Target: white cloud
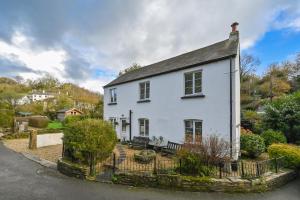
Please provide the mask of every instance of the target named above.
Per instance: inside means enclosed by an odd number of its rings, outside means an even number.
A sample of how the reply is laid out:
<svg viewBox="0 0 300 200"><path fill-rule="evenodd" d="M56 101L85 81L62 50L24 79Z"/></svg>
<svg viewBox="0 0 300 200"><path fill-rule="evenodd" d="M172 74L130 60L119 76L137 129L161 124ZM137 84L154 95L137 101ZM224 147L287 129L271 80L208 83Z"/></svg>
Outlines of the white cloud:
<svg viewBox="0 0 300 200"><path fill-rule="evenodd" d="M70 4L58 0L46 1L42 4L37 4L35 0L30 3L31 7L20 5L18 1L10 0L5 6L0 3L0 40L0 55L7 57L14 55L28 67L47 72L62 80L78 83L82 86L99 91L105 83L112 79L112 76L95 76L95 70L108 71L116 74L120 70L134 62L146 65L172 56L199 48L224 39L228 38L230 30L230 24L235 21L240 22L241 49L246 49L252 46L268 31L275 28L289 28L296 31L300 30L300 3L296 1L272 0L253 0L249 1L231 0L226 1L212 0L208 1L188 0L158 0L148 1L136 0L120 1L94 2L93 6L85 2ZM14 10L14 18L10 17L9 9ZM36 74L27 72L26 77L37 76ZM1 10L4 6L7 10Z"/></svg>

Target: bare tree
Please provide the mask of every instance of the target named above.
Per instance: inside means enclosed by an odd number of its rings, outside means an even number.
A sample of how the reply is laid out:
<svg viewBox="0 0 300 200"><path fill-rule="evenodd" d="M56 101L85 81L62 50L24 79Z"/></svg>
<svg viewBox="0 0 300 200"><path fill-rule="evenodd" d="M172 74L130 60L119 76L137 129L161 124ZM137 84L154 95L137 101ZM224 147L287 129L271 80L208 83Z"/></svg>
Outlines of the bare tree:
<svg viewBox="0 0 300 200"><path fill-rule="evenodd" d="M260 65L260 61L259 59L254 57L254 56L248 54L244 54L241 58L241 62L240 75L241 79L245 78L246 76L251 74L255 72L258 65Z"/></svg>

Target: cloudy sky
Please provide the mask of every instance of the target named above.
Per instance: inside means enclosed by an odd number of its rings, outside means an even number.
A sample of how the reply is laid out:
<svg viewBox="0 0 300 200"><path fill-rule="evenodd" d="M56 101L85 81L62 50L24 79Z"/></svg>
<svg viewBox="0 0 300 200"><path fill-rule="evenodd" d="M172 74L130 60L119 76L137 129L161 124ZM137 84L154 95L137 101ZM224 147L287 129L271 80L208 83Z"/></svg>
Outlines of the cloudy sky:
<svg viewBox="0 0 300 200"><path fill-rule="evenodd" d="M241 24L239 25L242 53L249 53L259 57L262 63L257 72L262 73L264 68L271 63L293 58L296 53L300 51L300 0L226 0L222 1L216 0L111 0L104 1L95 0L0 0L0 76L12 76L20 75L26 78L36 78L48 73L63 81L68 81L93 90L102 92L102 86L114 78L120 70L135 62L144 65L199 48L212 43L228 38L231 23L237 21Z"/></svg>

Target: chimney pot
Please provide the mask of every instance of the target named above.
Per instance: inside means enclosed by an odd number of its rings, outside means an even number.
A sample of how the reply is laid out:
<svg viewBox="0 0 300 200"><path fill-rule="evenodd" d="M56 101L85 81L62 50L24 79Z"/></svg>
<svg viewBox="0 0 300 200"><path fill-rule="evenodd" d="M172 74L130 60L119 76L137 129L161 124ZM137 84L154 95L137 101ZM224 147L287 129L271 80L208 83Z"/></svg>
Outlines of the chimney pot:
<svg viewBox="0 0 300 200"><path fill-rule="evenodd" d="M234 24L233 22L231 26L232 28L232 32L236 32L237 30L237 26L240 24L238 22L234 22Z"/></svg>

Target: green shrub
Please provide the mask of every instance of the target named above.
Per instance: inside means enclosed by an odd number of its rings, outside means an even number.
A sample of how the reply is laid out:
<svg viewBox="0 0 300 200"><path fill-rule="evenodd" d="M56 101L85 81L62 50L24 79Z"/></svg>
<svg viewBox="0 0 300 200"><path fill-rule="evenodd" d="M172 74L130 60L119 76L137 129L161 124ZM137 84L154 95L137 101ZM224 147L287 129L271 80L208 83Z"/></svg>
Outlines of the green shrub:
<svg viewBox="0 0 300 200"><path fill-rule="evenodd" d="M42 117L30 117L29 120L29 126L35 127L38 128L45 128L48 126L49 120L47 117L40 116Z"/></svg>
<svg viewBox="0 0 300 200"><path fill-rule="evenodd" d="M134 154L134 160L138 162L147 164L151 162L156 156L156 152L153 150L143 150L139 152Z"/></svg>
<svg viewBox="0 0 300 200"><path fill-rule="evenodd" d="M264 140L261 136L253 134L241 134L240 140L241 150L246 151L248 156L252 158L256 158L262 154L265 150L265 145Z"/></svg>
<svg viewBox="0 0 300 200"><path fill-rule="evenodd" d="M65 129L63 138L65 149L68 153L64 154L67 158L71 158L71 161L86 164L95 164L100 161L104 160L111 155L117 141L117 137L115 131L110 123L102 120L90 119L86 119L77 122L68 124ZM94 175L94 169L91 169L91 175Z"/></svg>
<svg viewBox="0 0 300 200"><path fill-rule="evenodd" d="M275 131L271 129L268 130L263 132L261 136L264 138L265 143L266 147L267 147L274 143L286 143L287 141L285 136L279 131Z"/></svg>
<svg viewBox="0 0 300 200"><path fill-rule="evenodd" d="M181 161L181 164L180 169L178 167L177 171L181 170L181 173L187 175L206 176L211 176L215 174L215 172L216 168L214 166L210 165L208 165L205 161L199 154L195 153L183 149L178 152L178 156Z"/></svg>
<svg viewBox="0 0 300 200"><path fill-rule="evenodd" d="M68 124L72 124L71 123L80 121L86 118L85 116L79 115L75 115L71 116L67 116L62 123L63 126L67 126Z"/></svg>
<svg viewBox="0 0 300 200"><path fill-rule="evenodd" d="M0 109L1 114L0 115L0 127L6 128L10 128L13 127L13 119L14 115L12 111L10 110L8 110Z"/></svg>
<svg viewBox="0 0 300 200"><path fill-rule="evenodd" d="M270 158L277 158L283 156L284 156L285 165L288 167L295 168L300 168L300 147L294 145L288 144L273 144L269 146L268 151Z"/></svg>

